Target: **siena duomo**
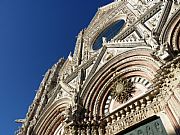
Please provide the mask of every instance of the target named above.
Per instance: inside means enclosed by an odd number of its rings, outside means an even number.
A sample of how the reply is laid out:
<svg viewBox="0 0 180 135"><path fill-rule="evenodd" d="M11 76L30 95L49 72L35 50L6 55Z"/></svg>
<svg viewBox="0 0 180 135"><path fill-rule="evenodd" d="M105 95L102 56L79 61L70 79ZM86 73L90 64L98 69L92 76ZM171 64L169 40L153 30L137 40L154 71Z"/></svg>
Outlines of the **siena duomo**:
<svg viewBox="0 0 180 135"><path fill-rule="evenodd" d="M180 135L180 0L116 0L109 4L99 8L88 27L79 32L74 51L67 59L61 59L47 71L32 102L24 119L15 120L23 125L16 133L18 135Z"/></svg>

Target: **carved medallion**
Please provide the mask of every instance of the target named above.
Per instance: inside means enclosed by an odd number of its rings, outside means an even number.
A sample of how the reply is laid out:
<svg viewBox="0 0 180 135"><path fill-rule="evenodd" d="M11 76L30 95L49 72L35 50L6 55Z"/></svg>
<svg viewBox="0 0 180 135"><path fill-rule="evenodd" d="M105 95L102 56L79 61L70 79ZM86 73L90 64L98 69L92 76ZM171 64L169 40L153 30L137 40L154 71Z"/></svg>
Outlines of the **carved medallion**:
<svg viewBox="0 0 180 135"><path fill-rule="evenodd" d="M111 87L111 94L114 99L118 102L122 103L127 101L128 100L132 97L132 93L135 92L134 89L133 83L127 80L123 80L120 78L116 79L115 79Z"/></svg>

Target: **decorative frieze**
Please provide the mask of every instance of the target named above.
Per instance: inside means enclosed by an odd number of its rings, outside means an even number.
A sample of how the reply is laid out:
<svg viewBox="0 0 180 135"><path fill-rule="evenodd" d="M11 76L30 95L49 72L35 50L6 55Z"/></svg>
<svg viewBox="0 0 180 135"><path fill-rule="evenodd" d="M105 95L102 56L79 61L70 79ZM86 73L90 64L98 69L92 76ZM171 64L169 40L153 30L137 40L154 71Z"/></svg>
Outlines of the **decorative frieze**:
<svg viewBox="0 0 180 135"><path fill-rule="evenodd" d="M111 135L116 134L123 130L140 122L156 114L162 110L163 108L162 103L159 101L153 100L153 95L149 94L135 101L133 101L129 104L119 109L106 117L107 122L108 124L106 127L106 135Z"/></svg>

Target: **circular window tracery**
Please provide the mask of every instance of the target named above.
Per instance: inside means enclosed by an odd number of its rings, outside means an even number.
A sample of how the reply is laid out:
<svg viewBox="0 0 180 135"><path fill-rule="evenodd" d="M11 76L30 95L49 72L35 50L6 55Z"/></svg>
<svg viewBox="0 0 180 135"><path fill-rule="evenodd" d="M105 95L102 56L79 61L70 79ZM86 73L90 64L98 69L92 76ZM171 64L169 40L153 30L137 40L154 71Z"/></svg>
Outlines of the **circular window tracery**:
<svg viewBox="0 0 180 135"><path fill-rule="evenodd" d="M92 48L93 50L97 50L101 48L102 46L103 41L102 38L105 37L107 42L108 41L109 41L117 35L124 25L125 23L125 21L121 19L122 20L119 20L109 26L100 33L94 42Z"/></svg>

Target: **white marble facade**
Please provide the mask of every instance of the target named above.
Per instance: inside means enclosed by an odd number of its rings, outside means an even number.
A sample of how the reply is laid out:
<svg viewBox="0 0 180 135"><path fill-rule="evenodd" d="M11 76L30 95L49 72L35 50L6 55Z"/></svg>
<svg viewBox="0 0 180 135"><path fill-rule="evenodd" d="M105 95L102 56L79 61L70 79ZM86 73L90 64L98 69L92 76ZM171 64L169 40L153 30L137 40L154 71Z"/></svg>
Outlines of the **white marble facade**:
<svg viewBox="0 0 180 135"><path fill-rule="evenodd" d="M22 127L17 131L17 135L96 135L139 134L143 132L156 135L165 134L171 135L180 134L180 55L180 0L116 0L115 1L98 9L96 14L86 29L80 31L73 54L70 54L67 60L61 59L50 69L47 72L28 111L25 119L17 121L22 123ZM156 124L154 128L147 124L157 120L162 121L161 125ZM143 130L143 125L147 127Z"/></svg>

